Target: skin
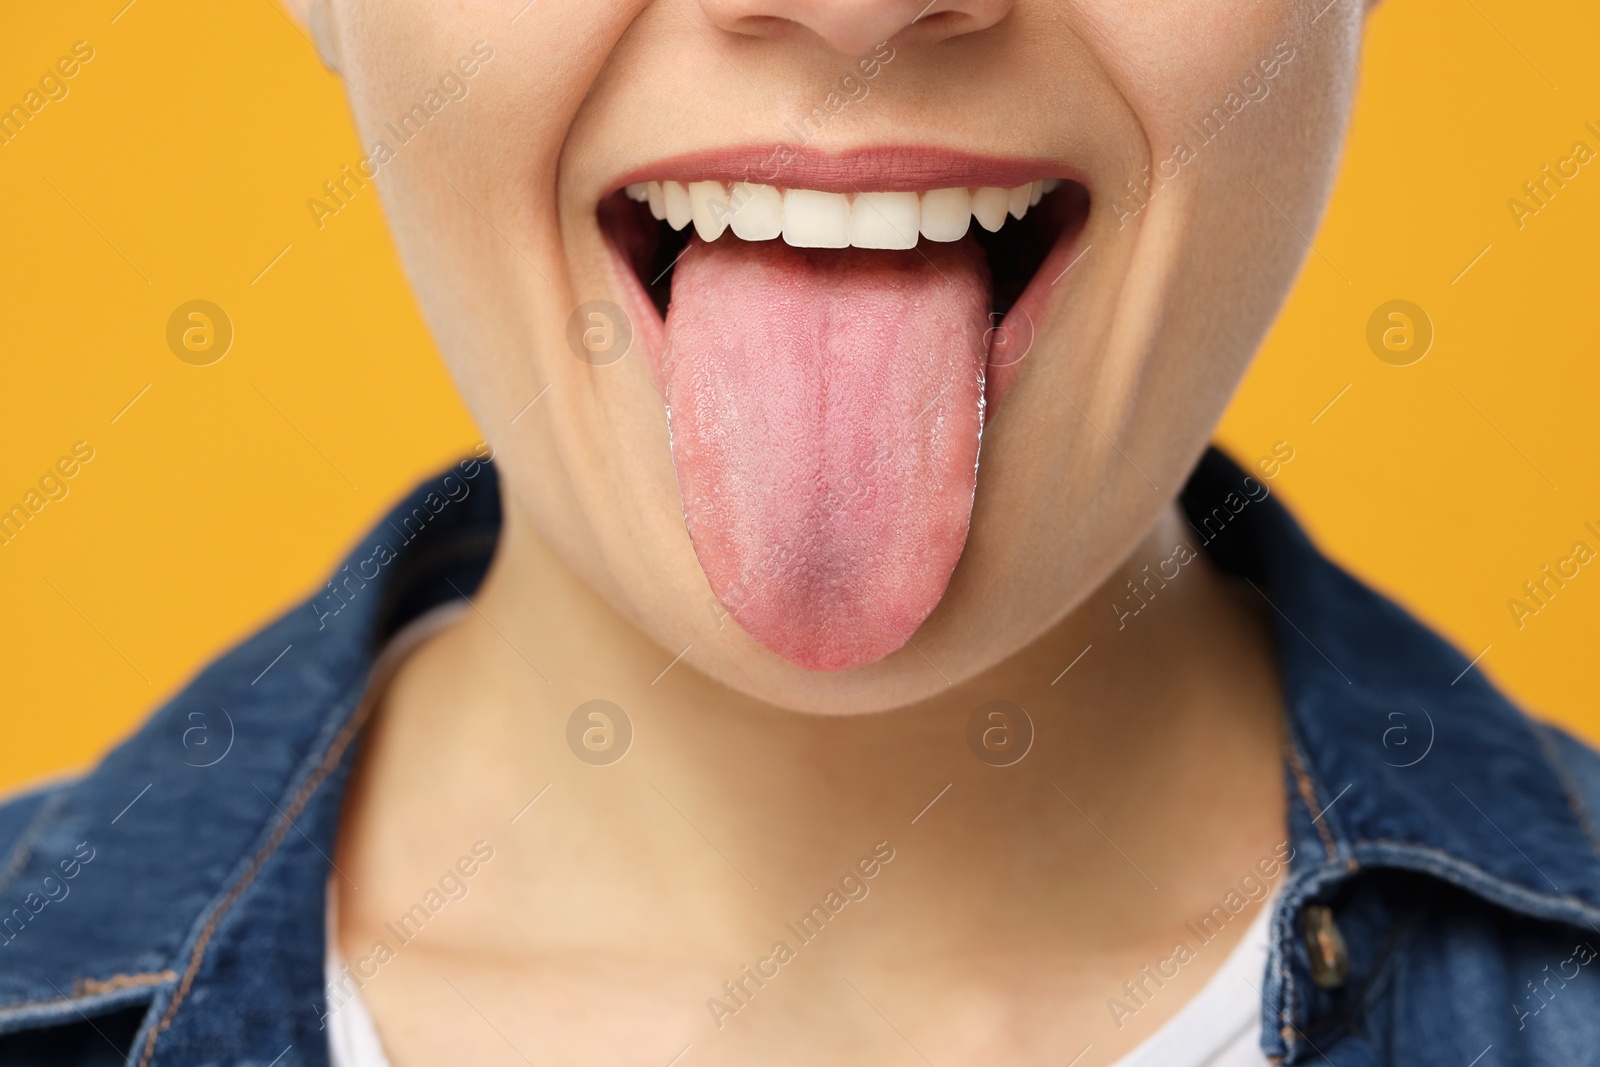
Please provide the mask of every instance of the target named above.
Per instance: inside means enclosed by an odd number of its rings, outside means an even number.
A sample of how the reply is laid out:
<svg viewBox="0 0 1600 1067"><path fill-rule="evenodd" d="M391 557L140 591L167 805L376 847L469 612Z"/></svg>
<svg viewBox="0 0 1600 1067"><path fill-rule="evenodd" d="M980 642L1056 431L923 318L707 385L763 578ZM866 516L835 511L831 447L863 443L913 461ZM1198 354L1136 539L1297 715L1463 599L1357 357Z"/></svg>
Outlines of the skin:
<svg viewBox="0 0 1600 1067"><path fill-rule="evenodd" d="M1121 1027L1106 1004L1284 839L1281 700L1262 606L1197 559L1127 628L1116 625L1124 581L1190 538L1173 502L1299 267L1328 192L1353 88L1363 11L1357 4L1287 3L953 2L915 22L922 3L736 0L537 4L516 19L488 0L335 0L327 7L292 3L342 72L362 143L370 147L477 40L495 49L468 91L382 167L378 186L404 262L442 351L497 457L508 510L493 568L469 610L410 655L385 690L350 793L337 851L340 949L355 961L479 838L496 851L453 902L362 989L393 1063L653 1062L780 1063L1061 1062L1110 1063L1182 1007L1245 928L1248 911ZM619 290L594 207L623 174L693 149L779 140L785 116L806 112L858 55L887 38L897 51L864 100L839 113L813 144L830 152L892 141L1051 160L1083 175L1094 199L1081 260L1052 297L1033 349L986 431L970 537L945 597L908 647L864 668L816 674L782 661L711 610L711 593L685 532L661 402L640 359L593 368L567 350L565 323L578 304ZM897 850L859 901L719 1029L706 1005L879 840ZM1283 41L1295 52L1269 88L1131 219L1111 209L1123 183L1158 161ZM962 739L973 708L998 697L1026 706L1038 731L1027 759L1001 770L975 760ZM563 736L572 709L599 696L626 708L637 734L626 759L600 769L573 760Z"/></svg>

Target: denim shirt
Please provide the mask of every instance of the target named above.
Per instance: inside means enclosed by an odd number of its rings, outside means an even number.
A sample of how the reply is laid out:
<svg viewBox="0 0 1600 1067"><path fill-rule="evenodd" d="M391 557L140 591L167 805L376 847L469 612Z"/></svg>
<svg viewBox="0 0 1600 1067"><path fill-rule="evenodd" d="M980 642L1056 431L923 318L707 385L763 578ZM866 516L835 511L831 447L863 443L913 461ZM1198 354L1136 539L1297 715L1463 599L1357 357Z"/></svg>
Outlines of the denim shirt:
<svg viewBox="0 0 1600 1067"><path fill-rule="evenodd" d="M1561 731L1525 718L1463 655L1320 555L1262 482L1211 451L1182 495L1196 542L1222 570L1249 580L1272 607L1288 725L1284 765L1292 859L1274 906L1270 960L1261 983L1263 1051L1281 1063L1446 1065L1452 1067L1600 1064L1600 757ZM211 664L87 775L22 794L0 807L0 1064L306 1067L327 1064L324 985L325 891L344 790L362 726L362 697L376 653L410 619L478 587L501 528L494 466L470 459L425 484L359 543L325 588Z"/></svg>

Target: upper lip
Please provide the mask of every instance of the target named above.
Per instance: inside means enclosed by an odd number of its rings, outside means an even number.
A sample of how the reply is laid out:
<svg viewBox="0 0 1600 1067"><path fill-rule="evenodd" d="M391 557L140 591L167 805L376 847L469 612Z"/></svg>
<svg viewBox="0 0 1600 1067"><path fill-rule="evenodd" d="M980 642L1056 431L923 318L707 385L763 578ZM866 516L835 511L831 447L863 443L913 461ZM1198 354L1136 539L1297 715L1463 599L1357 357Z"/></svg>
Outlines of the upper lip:
<svg viewBox="0 0 1600 1067"><path fill-rule="evenodd" d="M941 147L905 145L863 147L842 152L825 152L814 148L779 143L715 148L685 153L640 165L616 177L605 187L608 193L629 184L650 181L701 181L746 182L841 193L911 191L959 187L1014 187L1036 179L1061 178L1087 184L1079 170L1053 160L983 156Z"/></svg>

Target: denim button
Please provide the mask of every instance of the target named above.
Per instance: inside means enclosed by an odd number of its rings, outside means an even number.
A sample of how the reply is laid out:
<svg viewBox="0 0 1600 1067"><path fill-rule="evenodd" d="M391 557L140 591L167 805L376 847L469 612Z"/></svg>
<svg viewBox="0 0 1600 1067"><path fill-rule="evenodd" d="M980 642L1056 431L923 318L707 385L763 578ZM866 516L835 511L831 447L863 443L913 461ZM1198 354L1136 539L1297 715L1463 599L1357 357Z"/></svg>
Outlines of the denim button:
<svg viewBox="0 0 1600 1067"><path fill-rule="evenodd" d="M1310 960L1312 979L1318 987L1327 990L1340 989L1349 975L1349 960L1345 940L1334 920L1331 908L1321 905L1310 905L1303 909L1302 918L1305 940Z"/></svg>

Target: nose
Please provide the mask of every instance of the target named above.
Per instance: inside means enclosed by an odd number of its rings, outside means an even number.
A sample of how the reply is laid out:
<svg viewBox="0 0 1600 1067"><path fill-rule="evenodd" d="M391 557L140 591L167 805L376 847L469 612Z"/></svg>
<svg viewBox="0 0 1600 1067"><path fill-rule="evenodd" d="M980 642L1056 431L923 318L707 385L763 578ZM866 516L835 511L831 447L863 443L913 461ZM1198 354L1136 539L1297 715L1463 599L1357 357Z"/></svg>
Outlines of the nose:
<svg viewBox="0 0 1600 1067"><path fill-rule="evenodd" d="M702 9L713 24L722 29L743 35L770 36L797 25L814 33L841 54L853 56L865 54L877 43L891 39L910 28L920 41L933 42L988 28L1001 20L1011 10L1013 0L791 0L699 0Z"/></svg>

